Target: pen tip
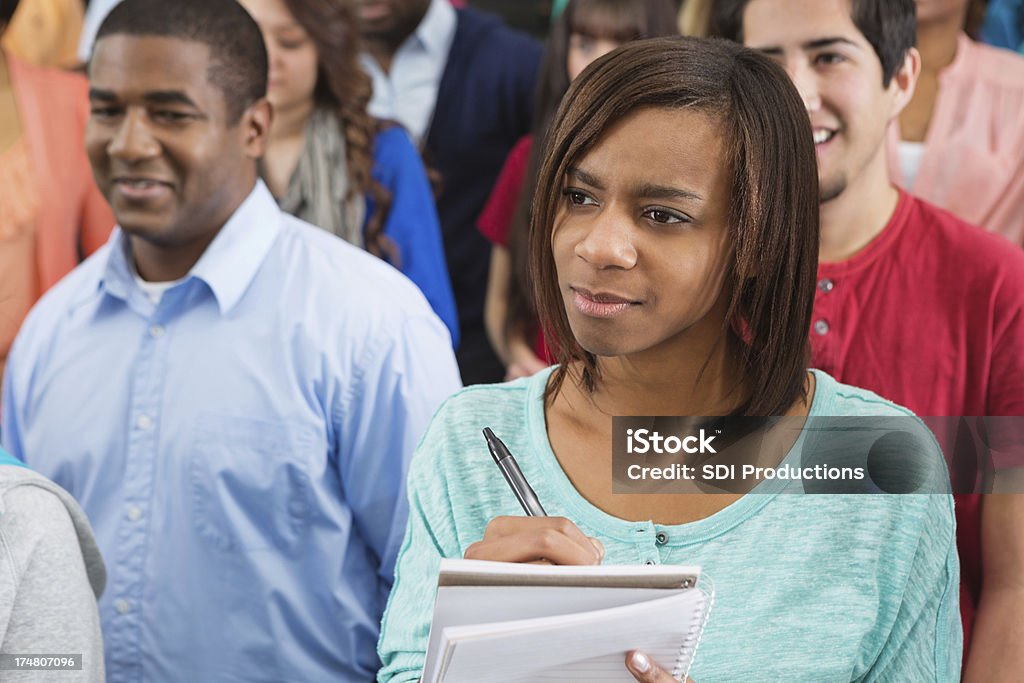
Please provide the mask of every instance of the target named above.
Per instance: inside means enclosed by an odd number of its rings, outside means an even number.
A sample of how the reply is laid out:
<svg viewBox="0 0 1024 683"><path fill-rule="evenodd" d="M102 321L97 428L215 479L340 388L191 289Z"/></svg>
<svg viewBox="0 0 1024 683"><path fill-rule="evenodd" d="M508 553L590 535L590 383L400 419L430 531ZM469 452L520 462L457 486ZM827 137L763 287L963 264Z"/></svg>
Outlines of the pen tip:
<svg viewBox="0 0 1024 683"><path fill-rule="evenodd" d="M501 459L506 452L501 441L496 436L490 428L485 428L482 430L490 453L495 462L500 463Z"/></svg>

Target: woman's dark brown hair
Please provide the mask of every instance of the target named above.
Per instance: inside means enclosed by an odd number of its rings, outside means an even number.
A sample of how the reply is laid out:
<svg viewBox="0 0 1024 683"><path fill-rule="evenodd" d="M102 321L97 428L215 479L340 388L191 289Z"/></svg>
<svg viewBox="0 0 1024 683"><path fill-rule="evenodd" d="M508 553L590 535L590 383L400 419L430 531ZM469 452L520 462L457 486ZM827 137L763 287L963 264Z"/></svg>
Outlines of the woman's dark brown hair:
<svg viewBox="0 0 1024 683"><path fill-rule="evenodd" d="M374 210L367 220L365 234L366 249L377 256L386 258L397 267L400 256L392 242L382 233L392 200L391 193L372 177L374 138L384 125L366 112L372 95L371 79L362 68L359 59L362 44L355 15L350 3L337 0L284 0L288 9L312 40L318 52L318 72L314 96L318 105L336 111L345 141L350 182L353 191L361 192L373 200Z"/></svg>
<svg viewBox="0 0 1024 683"><path fill-rule="evenodd" d="M673 0L570 0L562 14L552 28L538 80L533 130L534 144L528 161L524 184L511 225L508 240L512 279L508 291L508 308L505 334L521 333L531 340L536 335L527 327L534 323L536 316L529 276L527 249L530 210L534 193L534 182L542 160L543 142L570 83L567 64L571 34L578 34L597 39L611 39L622 43L641 39L677 35L677 3Z"/></svg>
<svg viewBox="0 0 1024 683"><path fill-rule="evenodd" d="M734 256L726 276L725 292L732 291L721 337L734 336L741 350L741 364L751 396L741 412L749 416L783 415L800 396L806 398L806 370L809 358L809 330L817 265L818 235L818 195L817 166L809 120L799 95L783 70L766 57L726 41L691 38L664 38L630 43L601 58L572 84L554 121L544 153L534 200L529 252L541 324L559 361L545 396L550 402L573 367L579 367L581 386L592 392L600 378L596 358L578 345L571 332L559 288L550 241L564 200L562 192L567 171L593 148L612 124L641 108L690 109L708 114L717 122L728 153L721 161L732 169L730 224ZM669 130L650 133L671 136Z"/></svg>

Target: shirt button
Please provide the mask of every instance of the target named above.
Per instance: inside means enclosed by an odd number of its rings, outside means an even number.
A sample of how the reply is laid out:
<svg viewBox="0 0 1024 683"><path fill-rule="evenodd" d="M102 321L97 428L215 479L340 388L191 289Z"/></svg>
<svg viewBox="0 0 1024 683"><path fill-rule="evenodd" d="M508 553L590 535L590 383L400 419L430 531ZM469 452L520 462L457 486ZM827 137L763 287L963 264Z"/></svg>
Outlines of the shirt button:
<svg viewBox="0 0 1024 683"><path fill-rule="evenodd" d="M154 325L150 327L149 332L151 337L156 338L162 337L166 329L161 325Z"/></svg>
<svg viewBox="0 0 1024 683"><path fill-rule="evenodd" d="M123 615L129 613L132 609L131 603L124 599L120 599L115 601L114 605L117 612Z"/></svg>
<svg viewBox="0 0 1024 683"><path fill-rule="evenodd" d="M656 535L656 541L657 545L663 545L667 544L668 540L668 535L664 532L658 532Z"/></svg>
<svg viewBox="0 0 1024 683"><path fill-rule="evenodd" d="M142 512L140 508L136 506L132 506L128 511L127 516L130 521L138 521L142 516Z"/></svg>
<svg viewBox="0 0 1024 683"><path fill-rule="evenodd" d="M830 327L828 322L824 320L817 320L814 324L813 328L816 334L820 336L824 336L830 331Z"/></svg>
<svg viewBox="0 0 1024 683"><path fill-rule="evenodd" d="M818 283L819 290L825 293L831 292L833 290L835 285L833 280L829 278L822 278Z"/></svg>
<svg viewBox="0 0 1024 683"><path fill-rule="evenodd" d="M153 426L153 422L152 418L147 415L140 415L137 420L137 427L143 430L148 430Z"/></svg>

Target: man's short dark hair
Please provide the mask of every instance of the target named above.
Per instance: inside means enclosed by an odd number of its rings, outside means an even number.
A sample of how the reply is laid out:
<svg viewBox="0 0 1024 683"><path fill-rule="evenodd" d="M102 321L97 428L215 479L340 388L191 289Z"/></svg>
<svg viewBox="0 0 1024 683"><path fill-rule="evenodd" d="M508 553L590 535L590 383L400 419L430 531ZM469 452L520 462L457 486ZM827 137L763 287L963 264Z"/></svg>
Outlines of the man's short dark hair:
<svg viewBox="0 0 1024 683"><path fill-rule="evenodd" d="M883 75L883 86L887 88L902 66L908 50L916 45L916 16L914 0L851 0L851 18L858 29L873 48L881 63ZM715 0L712 30L715 34L737 42L743 42L743 14L750 0Z"/></svg>
<svg viewBox="0 0 1024 683"><path fill-rule="evenodd" d="M268 56L259 27L247 12L234 0L124 0L112 10L99 29L96 42L110 35L152 36L173 38L201 43L210 49L211 63L207 76L210 82L222 90L227 104L229 123L236 123L246 108L267 94Z"/></svg>
<svg viewBox="0 0 1024 683"><path fill-rule="evenodd" d="M3 27L10 22L19 3L19 0L0 0L0 27Z"/></svg>

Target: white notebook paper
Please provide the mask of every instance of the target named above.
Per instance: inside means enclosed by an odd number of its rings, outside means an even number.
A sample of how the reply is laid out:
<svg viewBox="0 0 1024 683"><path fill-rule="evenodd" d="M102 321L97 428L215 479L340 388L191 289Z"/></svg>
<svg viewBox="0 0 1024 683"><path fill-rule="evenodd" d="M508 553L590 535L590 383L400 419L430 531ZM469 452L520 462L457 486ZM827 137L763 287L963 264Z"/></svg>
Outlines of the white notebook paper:
<svg viewBox="0 0 1024 683"><path fill-rule="evenodd" d="M424 683L446 682L578 680L599 681L634 681L623 665L626 651L641 649L680 680L685 680L711 606L712 594L707 580L700 581L700 568L672 566L617 566L571 567L516 564L443 559L423 678Z"/></svg>

